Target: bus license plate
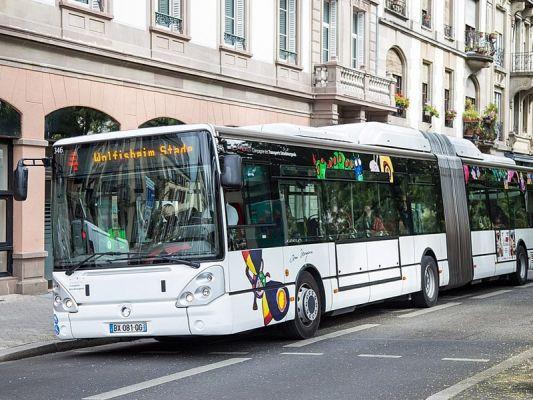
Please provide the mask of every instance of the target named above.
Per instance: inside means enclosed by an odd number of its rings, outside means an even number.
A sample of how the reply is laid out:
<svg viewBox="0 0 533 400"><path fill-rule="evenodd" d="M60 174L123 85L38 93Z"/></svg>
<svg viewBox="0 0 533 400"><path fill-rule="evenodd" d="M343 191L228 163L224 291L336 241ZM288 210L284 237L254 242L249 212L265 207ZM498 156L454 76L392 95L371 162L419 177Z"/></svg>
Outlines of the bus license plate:
<svg viewBox="0 0 533 400"><path fill-rule="evenodd" d="M109 323L109 330L111 334L124 333L147 333L147 322L132 322L130 323Z"/></svg>

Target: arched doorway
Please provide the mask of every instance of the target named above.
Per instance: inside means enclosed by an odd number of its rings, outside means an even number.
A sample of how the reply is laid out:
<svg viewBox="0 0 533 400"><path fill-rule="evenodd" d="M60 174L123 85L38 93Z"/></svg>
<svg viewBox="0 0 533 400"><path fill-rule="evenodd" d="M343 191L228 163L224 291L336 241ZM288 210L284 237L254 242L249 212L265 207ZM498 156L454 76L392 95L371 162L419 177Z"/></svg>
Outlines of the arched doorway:
<svg viewBox="0 0 533 400"><path fill-rule="evenodd" d="M13 229L13 198L11 176L11 172L13 169L13 145L12 140L21 136L21 114L10 104L0 99L0 277L11 275L12 271Z"/></svg>
<svg viewBox="0 0 533 400"><path fill-rule="evenodd" d="M95 134L115 131L120 129L120 125L117 121L107 114L103 112L89 107L72 106L59 109L48 114L45 118L45 139L51 144L60 139L77 136ZM48 254L45 264L45 279L52 280L53 262L52 229L51 226L51 176L49 171L47 171L45 183L45 248ZM52 146L47 147L47 156L52 156Z"/></svg>
<svg viewBox="0 0 533 400"><path fill-rule="evenodd" d="M390 48L387 54L386 63L386 70L387 74L391 75L395 82L395 93L406 97L406 82L405 63L404 58L400 51L396 48ZM405 117L405 109L401 110L399 109L396 114L396 115L401 117Z"/></svg>
<svg viewBox="0 0 533 400"><path fill-rule="evenodd" d="M179 125L184 124L184 122L178 120L170 117L159 117L147 121L138 126L140 127L138 128L145 128L162 126L166 126Z"/></svg>

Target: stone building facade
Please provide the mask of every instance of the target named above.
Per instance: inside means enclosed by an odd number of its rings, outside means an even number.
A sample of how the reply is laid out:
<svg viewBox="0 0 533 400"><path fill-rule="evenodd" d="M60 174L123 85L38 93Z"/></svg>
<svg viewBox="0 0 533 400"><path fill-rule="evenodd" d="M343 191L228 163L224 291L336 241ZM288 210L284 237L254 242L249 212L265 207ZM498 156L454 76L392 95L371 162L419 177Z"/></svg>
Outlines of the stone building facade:
<svg viewBox="0 0 533 400"><path fill-rule="evenodd" d="M97 133L112 129L124 130L165 123L210 123L236 126L284 122L314 126L378 120L459 136L463 134L462 114L466 97L473 98L480 112L495 99L495 93L502 93L497 141L480 144L490 151L530 153L533 74L532 58L531 1L485 0L56 0L7 0L0 2L0 293L33 293L46 291L53 261L50 250L49 178L42 168L30 168L30 190L27 202L15 202L12 197L10 177L17 160L23 157L45 157L50 151L50 143L62 137ZM409 98L409 109L397 110L395 92ZM422 107L430 103L441 116L428 118ZM444 118L447 110L458 114L450 122ZM501 34L497 53L493 33ZM475 7L470 13L464 13L465 7Z"/></svg>

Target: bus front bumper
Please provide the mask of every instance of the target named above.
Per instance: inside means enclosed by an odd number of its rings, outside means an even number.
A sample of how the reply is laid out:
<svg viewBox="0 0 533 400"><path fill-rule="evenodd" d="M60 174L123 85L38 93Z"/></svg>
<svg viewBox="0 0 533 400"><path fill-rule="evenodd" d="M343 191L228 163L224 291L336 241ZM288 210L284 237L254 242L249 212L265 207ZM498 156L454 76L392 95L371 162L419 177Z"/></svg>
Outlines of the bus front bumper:
<svg viewBox="0 0 533 400"><path fill-rule="evenodd" d="M184 308L177 308L174 301L135 303L79 305L77 313L54 312L54 328L57 337L62 340L88 338L117 337L143 337L166 336L205 335L221 335L233 333L233 326L229 295L225 294L207 305ZM128 324L141 325L146 324L146 331L138 332L113 332L112 324ZM128 317L123 316L122 311L124 307L128 308L130 313Z"/></svg>

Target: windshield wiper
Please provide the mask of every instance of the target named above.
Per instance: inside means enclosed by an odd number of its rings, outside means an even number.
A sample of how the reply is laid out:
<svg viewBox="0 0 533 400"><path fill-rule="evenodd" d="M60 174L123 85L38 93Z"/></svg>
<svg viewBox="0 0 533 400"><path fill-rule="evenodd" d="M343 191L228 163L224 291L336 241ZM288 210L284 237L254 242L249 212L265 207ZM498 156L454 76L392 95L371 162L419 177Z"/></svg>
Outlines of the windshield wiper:
<svg viewBox="0 0 533 400"><path fill-rule="evenodd" d="M125 253L117 252L101 252L99 253L94 253L89 256L81 261L66 269L66 275L68 276L72 275L75 271L85 264L90 261L94 261L100 258L100 257L108 255L111 256L123 255Z"/></svg>
<svg viewBox="0 0 533 400"><path fill-rule="evenodd" d="M200 268L200 263L195 261L188 260L180 258L171 254L167 254L153 255L143 254L145 255L139 255L135 257L131 257L112 260L115 261L133 261L156 260L161 260L183 264L196 269Z"/></svg>

